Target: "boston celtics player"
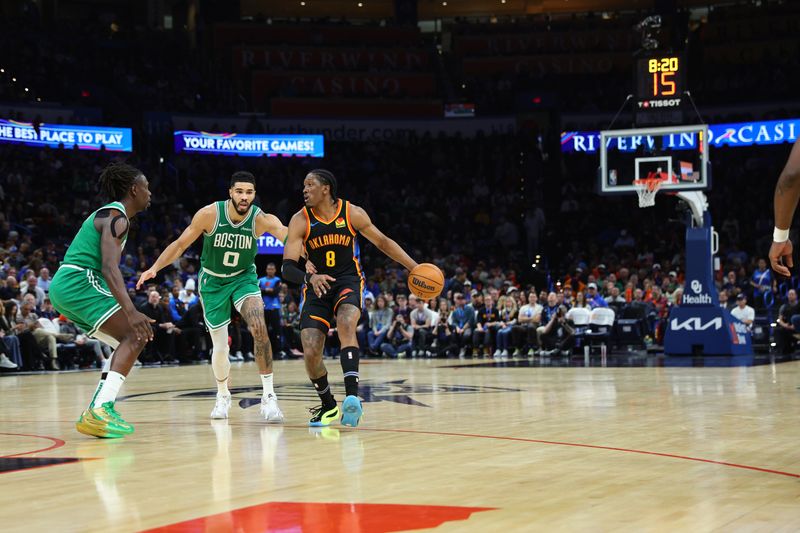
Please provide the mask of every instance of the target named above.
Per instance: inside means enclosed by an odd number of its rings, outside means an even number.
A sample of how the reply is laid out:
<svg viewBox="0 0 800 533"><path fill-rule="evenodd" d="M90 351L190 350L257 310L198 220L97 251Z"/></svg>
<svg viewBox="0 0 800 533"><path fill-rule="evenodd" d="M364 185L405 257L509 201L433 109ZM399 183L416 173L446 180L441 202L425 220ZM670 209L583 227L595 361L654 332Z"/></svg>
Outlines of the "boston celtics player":
<svg viewBox="0 0 800 533"><path fill-rule="evenodd" d="M340 411L330 389L322 356L327 332L334 318L341 345L340 360L344 376L346 396L342 406L341 425L357 427L362 415L362 406L358 397L359 357L356 329L363 305L364 280L358 258L357 233L361 233L386 255L411 270L418 265L396 242L385 235L373 224L364 209L337 198L337 182L334 175L325 169L312 170L305 178L303 192L305 207L294 215L289 224L282 271L284 279L294 283L303 284L304 299L301 312L301 339L307 373L323 405L312 410L309 426L326 426L339 418ZM300 269L298 261L304 248L317 273L305 273Z"/></svg>
<svg viewBox="0 0 800 533"><path fill-rule="evenodd" d="M276 216L263 212L253 204L256 192L254 175L245 171L238 171L232 175L229 188L230 199L213 203L202 208L195 214L191 223L178 238L165 249L151 268L143 272L137 284L137 289L147 280L154 278L161 269L171 264L202 234L203 242L198 288L206 324L210 332L213 344L212 367L217 383L218 391L211 418L220 419L228 418L232 395L228 389L230 368L227 324L231 321L231 306L235 307L242 315L254 340L255 356L263 386L261 413L267 422L282 422L284 418L273 389L272 350L264 318L263 305L254 262L257 251L257 238L266 231L283 241L288 232Z"/></svg>
<svg viewBox="0 0 800 533"><path fill-rule="evenodd" d="M101 438L120 438L133 432L133 426L123 420L113 407L121 386L145 344L153 338L152 321L144 314L136 310L129 296L119 267L122 250L127 239L130 218L148 207L151 195L147 179L140 170L124 163L112 163L103 170L100 177L101 191L113 201L96 210L84 221L65 254L64 260L52 280L49 291L49 296L54 307L89 335L111 345L115 350L103 368L101 380L89 405L75 425L79 432Z"/></svg>

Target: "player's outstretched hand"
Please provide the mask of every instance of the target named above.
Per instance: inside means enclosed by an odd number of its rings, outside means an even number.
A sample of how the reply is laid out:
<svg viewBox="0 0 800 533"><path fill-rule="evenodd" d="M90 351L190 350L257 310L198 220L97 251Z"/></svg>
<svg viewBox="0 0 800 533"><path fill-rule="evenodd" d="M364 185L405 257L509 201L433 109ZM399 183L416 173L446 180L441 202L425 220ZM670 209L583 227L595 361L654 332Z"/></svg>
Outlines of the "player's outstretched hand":
<svg viewBox="0 0 800 533"><path fill-rule="evenodd" d="M150 324L155 323L155 320L151 319L146 315L138 311L134 311L128 318L129 325L136 335L138 340L144 340L148 342L153 339L153 330Z"/></svg>
<svg viewBox="0 0 800 533"><path fill-rule="evenodd" d="M325 274L315 274L310 277L309 281L315 293L319 297L325 295L330 288L329 282L335 281L335 278Z"/></svg>
<svg viewBox="0 0 800 533"><path fill-rule="evenodd" d="M315 266L312 262L307 260L305 265L306 269L306 273L309 274L313 275L317 273L317 270Z"/></svg>
<svg viewBox="0 0 800 533"><path fill-rule="evenodd" d="M769 251L769 260L774 271L779 275L788 278L792 277L789 269L793 267L793 260L792 256L793 250L793 246L791 240L787 240L779 243L773 241Z"/></svg>
<svg viewBox="0 0 800 533"><path fill-rule="evenodd" d="M143 272L140 277L136 284L136 289L139 290L145 281L155 278L157 272L151 268Z"/></svg>

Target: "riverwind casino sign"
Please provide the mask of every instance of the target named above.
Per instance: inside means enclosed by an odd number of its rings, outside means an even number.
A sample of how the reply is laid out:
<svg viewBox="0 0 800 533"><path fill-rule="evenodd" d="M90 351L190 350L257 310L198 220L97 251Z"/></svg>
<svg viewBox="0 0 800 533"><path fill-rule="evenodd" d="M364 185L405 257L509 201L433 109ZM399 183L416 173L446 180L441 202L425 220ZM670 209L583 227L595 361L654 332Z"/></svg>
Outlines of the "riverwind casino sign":
<svg viewBox="0 0 800 533"><path fill-rule="evenodd" d="M783 120L721 124L709 126L709 144L714 147L740 147L758 145L769 145L795 142L800 132L800 119L787 119ZM575 131L561 133L561 147L563 153L593 153L598 151L600 136L599 132ZM672 135L669 147L677 150L693 148L694 141L693 136ZM650 144L652 139L642 138L640 144ZM626 150L625 146L621 146L617 149Z"/></svg>

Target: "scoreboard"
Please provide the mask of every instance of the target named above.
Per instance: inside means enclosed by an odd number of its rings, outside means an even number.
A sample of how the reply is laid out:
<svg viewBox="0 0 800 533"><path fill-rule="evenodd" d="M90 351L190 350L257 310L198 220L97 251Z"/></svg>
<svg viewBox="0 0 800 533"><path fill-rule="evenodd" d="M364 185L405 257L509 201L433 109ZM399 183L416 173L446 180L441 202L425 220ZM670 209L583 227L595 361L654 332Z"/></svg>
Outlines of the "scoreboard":
<svg viewBox="0 0 800 533"><path fill-rule="evenodd" d="M684 61L680 55L671 54L644 57L636 60L635 70L636 98L636 123L641 124L669 124L683 122L682 104L684 97L686 75Z"/></svg>

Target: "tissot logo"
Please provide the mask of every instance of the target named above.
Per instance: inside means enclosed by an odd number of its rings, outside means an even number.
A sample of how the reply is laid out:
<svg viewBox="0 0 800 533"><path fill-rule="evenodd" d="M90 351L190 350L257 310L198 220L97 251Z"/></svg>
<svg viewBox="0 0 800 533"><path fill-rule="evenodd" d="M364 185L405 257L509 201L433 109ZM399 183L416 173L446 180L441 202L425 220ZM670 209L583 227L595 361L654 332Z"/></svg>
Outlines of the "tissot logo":
<svg viewBox="0 0 800 533"><path fill-rule="evenodd" d="M660 108L665 108L678 107L682 101L679 97L674 99L660 100L646 100L638 102L639 109Z"/></svg>
<svg viewBox="0 0 800 533"><path fill-rule="evenodd" d="M718 317L704 323L700 317L693 317L682 322L677 319L672 319L670 322L670 329L673 331L702 331L710 329L717 330L722 329L722 318Z"/></svg>

